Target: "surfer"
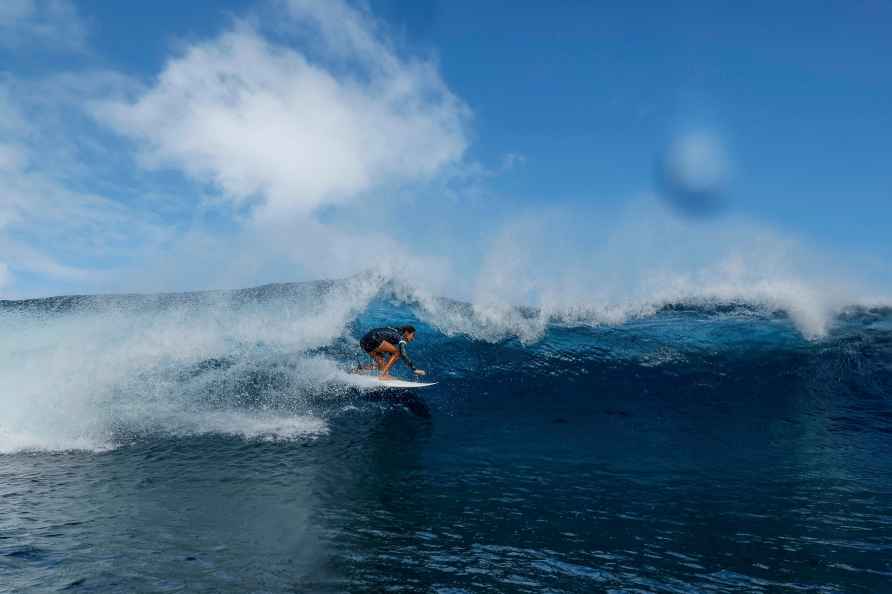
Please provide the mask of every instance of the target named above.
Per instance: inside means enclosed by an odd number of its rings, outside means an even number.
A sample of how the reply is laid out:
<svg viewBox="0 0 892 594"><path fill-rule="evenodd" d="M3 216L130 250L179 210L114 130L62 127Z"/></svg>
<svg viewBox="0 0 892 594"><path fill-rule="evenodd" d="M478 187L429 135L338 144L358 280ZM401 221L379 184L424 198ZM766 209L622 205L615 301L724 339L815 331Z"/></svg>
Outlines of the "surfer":
<svg viewBox="0 0 892 594"><path fill-rule="evenodd" d="M406 325L399 328L389 327L375 328L366 333L360 340L360 344L364 351L372 357L379 372L379 378L383 380L395 379L388 372L398 359L402 358L408 367L418 376L424 376L427 372L416 368L406 350L406 345L415 339L416 330L412 325ZM371 370L372 365L362 369ZM385 355L390 356L385 362Z"/></svg>

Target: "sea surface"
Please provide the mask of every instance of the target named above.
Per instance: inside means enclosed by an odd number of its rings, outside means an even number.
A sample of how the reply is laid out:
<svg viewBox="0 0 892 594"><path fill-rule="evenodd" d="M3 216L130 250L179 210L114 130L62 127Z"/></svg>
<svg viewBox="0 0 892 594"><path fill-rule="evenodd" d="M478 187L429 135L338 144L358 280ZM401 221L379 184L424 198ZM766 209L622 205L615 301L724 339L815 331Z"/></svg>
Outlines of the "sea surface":
<svg viewBox="0 0 892 594"><path fill-rule="evenodd" d="M0 592L438 592L892 592L892 309L859 307L833 312L817 332L803 330L802 315L766 304L702 300L657 304L608 319L589 310L556 317L532 309L480 306L428 296L390 284L358 278L231 291L147 296L84 296L0 303ZM414 390L375 390L356 386L348 371L362 360L357 338L371 326L407 323L418 327L410 352L436 386Z"/></svg>

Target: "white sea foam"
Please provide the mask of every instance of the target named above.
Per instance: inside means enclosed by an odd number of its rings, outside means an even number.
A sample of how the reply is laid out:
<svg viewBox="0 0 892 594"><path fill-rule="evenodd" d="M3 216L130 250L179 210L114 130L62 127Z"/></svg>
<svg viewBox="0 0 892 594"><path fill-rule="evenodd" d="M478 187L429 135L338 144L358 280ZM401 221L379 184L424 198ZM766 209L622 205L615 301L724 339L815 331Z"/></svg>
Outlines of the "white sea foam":
<svg viewBox="0 0 892 594"><path fill-rule="evenodd" d="M202 411L189 415L181 415L176 419L176 423L167 427L166 432L177 435L190 435L212 433L241 436L246 439L260 439L269 441L290 440L297 438L322 435L328 433L328 426L325 420L317 417L305 415L278 415L266 413L249 413L234 411Z"/></svg>
<svg viewBox="0 0 892 594"><path fill-rule="evenodd" d="M742 219L727 218L717 222L692 221L674 216L654 200L643 200L620 212L610 214L552 209L510 218L495 232L468 292L470 305L438 299L429 291L408 285L400 290L405 298L416 301L425 320L447 334L463 333L480 340L496 341L515 336L527 344L539 340L550 323L615 324L650 315L670 304L712 305L717 304L744 304L769 312L786 313L806 339L819 339L827 335L838 313L851 305L864 306L890 303L889 299L879 298L845 266L819 250L766 225Z"/></svg>
<svg viewBox="0 0 892 594"><path fill-rule="evenodd" d="M265 436L284 438L300 434L317 435L324 431L324 421L296 411L291 416L270 412L260 414L239 408L241 403L215 400L221 385L231 391L240 374L265 366L270 360L281 362L276 369L281 377L281 401L332 385L338 371L333 361L305 355L306 350L330 344L378 291L382 279L366 275L332 286L323 292L298 298L282 297L263 303L238 303L232 294L203 295L180 305L122 309L100 304L62 315L8 312L0 317L0 453L21 450L105 449L114 445L121 434L150 432L187 433L218 432L252 437ZM209 361L226 361L226 365L207 373L189 373Z"/></svg>
<svg viewBox="0 0 892 594"><path fill-rule="evenodd" d="M527 345L539 340L550 325L556 323L595 325L618 325L630 320L651 316L666 306L682 304L701 306L728 304L748 305L769 313L781 312L787 315L805 338L820 339L827 335L837 314L852 305L865 306L888 303L884 300L860 301L849 297L848 293L831 286L810 283L798 278L767 278L749 281L744 279L700 278L680 274L673 277L666 275L664 288L637 292L624 300L583 296L574 293L574 288L558 282L543 287L531 306L519 307L496 298L484 298L477 302L468 304L434 298L424 292L414 297L420 304L420 316L446 334L465 334L475 339L493 342L515 337Z"/></svg>

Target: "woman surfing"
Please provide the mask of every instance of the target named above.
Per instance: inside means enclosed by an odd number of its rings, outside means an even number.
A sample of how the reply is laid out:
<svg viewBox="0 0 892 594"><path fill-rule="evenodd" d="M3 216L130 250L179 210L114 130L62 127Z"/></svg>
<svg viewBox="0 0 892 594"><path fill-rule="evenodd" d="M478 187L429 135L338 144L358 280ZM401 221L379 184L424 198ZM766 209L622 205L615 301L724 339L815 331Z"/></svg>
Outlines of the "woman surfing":
<svg viewBox="0 0 892 594"><path fill-rule="evenodd" d="M396 379L389 375L390 370L397 360L402 359L411 370L418 376L425 376L426 372L416 367L406 351L407 344L415 339L416 331L412 325L405 325L398 328L392 327L375 328L367 332L360 341L361 348L374 360L374 365L362 366L359 370L366 371L377 368L379 373L379 380L391 380ZM385 355L389 356L385 362Z"/></svg>

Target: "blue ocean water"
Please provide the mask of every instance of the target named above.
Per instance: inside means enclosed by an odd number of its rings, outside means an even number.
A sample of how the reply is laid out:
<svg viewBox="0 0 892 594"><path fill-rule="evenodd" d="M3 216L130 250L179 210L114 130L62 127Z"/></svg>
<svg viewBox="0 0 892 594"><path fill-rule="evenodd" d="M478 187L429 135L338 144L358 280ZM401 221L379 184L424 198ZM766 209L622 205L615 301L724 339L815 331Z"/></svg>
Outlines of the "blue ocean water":
<svg viewBox="0 0 892 594"><path fill-rule="evenodd" d="M756 303L667 303L608 324L585 316L545 317L533 310L483 310L464 303L420 297L392 286L347 280L186 295L57 298L0 304L0 590L4 592L887 592L892 591L892 309L851 308L834 315L825 334L807 338L789 314ZM415 391L361 389L346 371L361 360L357 340L366 327L406 321L419 327L410 352L438 385Z"/></svg>

